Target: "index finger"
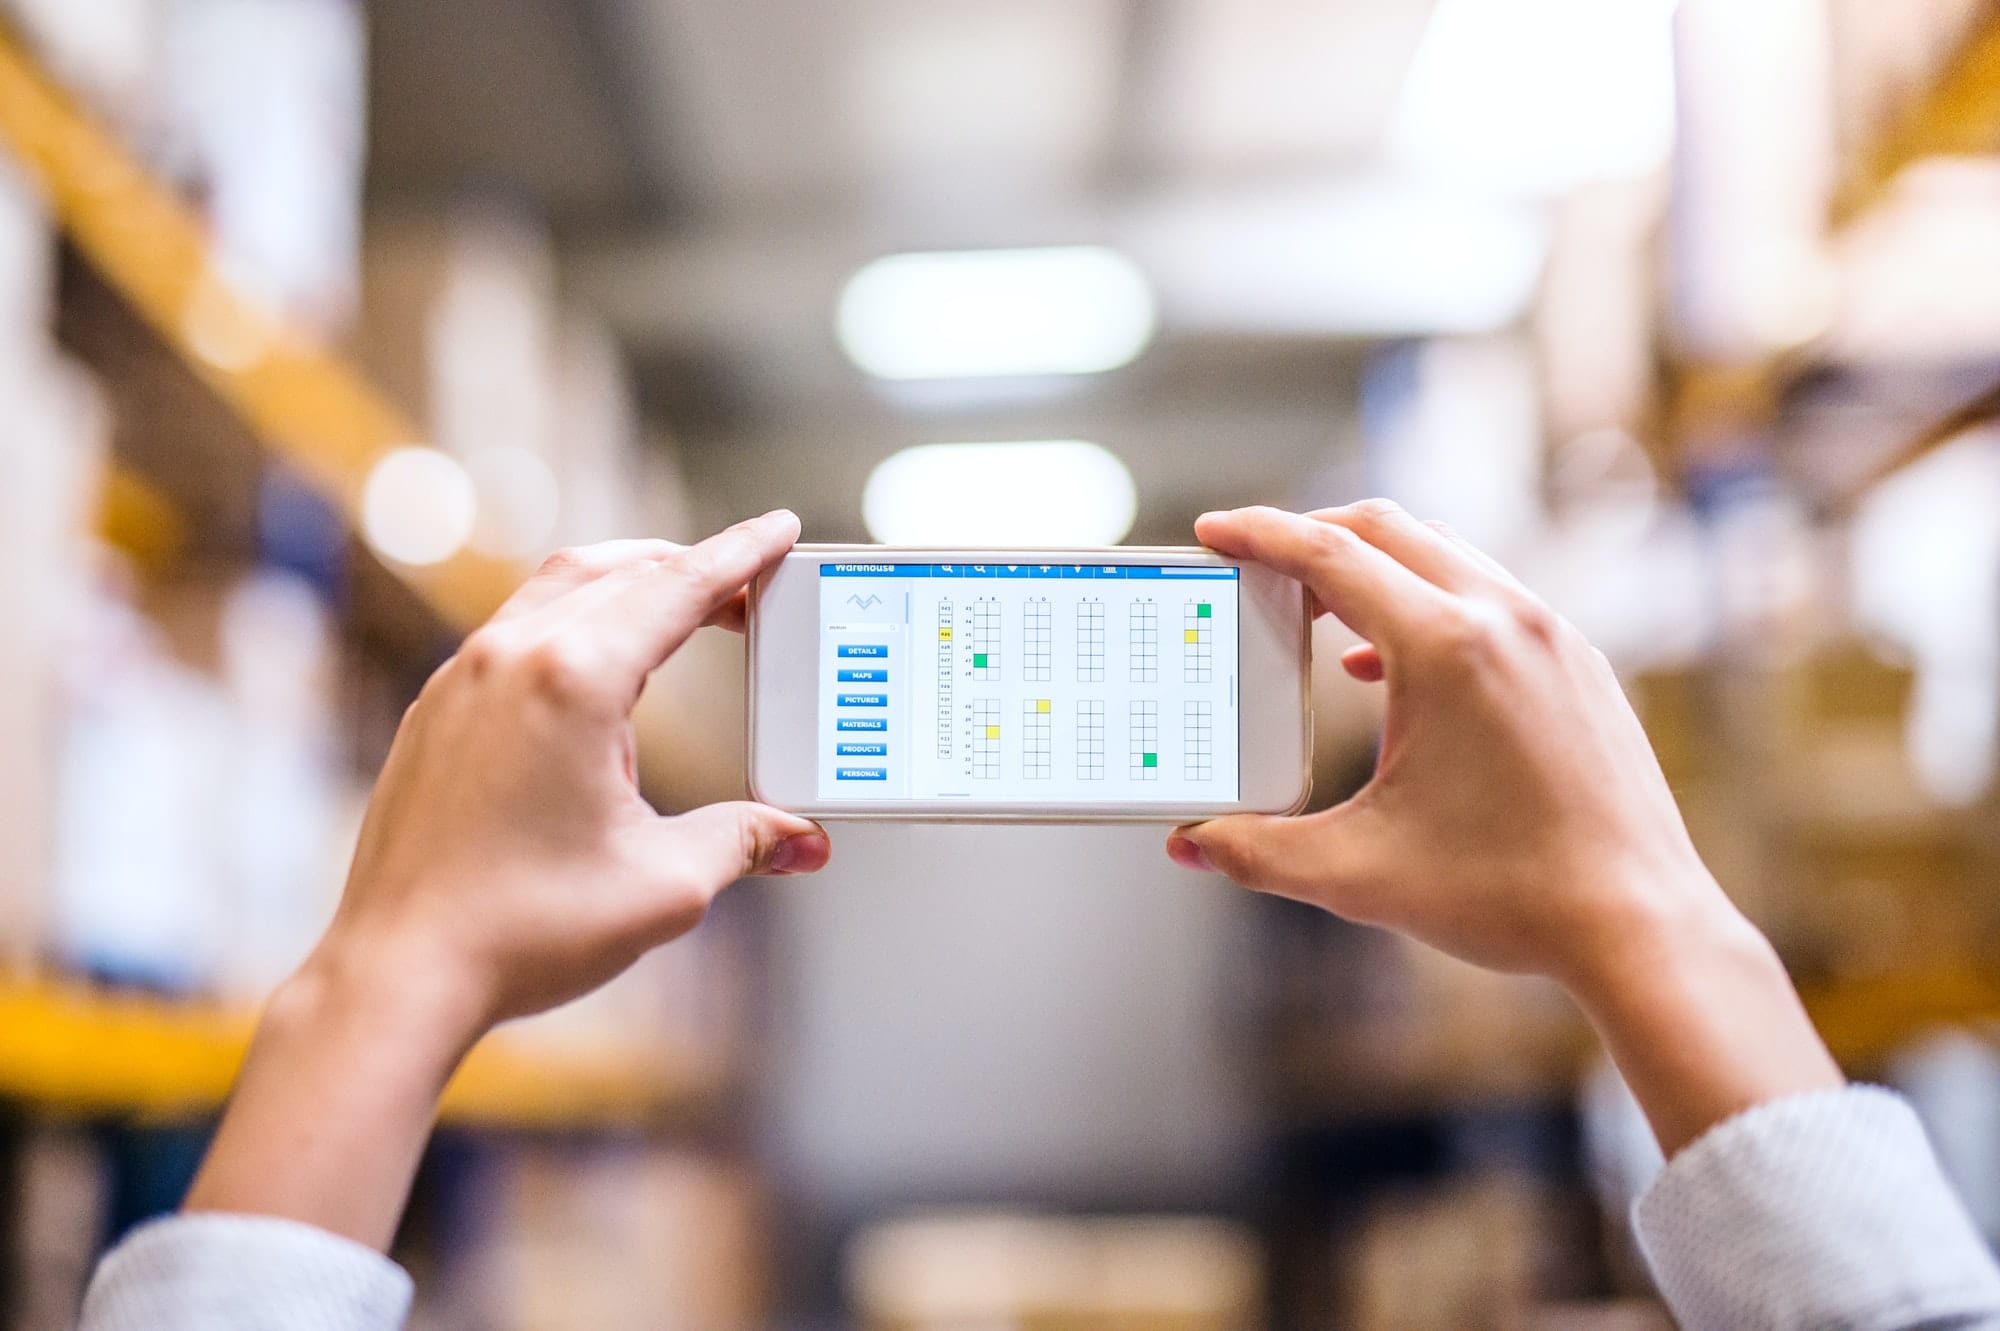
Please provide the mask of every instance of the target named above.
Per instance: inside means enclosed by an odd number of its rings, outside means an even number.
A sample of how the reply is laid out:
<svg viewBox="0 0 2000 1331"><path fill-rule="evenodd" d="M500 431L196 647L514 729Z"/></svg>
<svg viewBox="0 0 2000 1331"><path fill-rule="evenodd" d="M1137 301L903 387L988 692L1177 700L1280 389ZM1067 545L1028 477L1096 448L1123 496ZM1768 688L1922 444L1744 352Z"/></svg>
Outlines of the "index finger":
<svg viewBox="0 0 2000 1331"><path fill-rule="evenodd" d="M610 574L556 603L565 616L561 632L576 634L597 643L612 669L626 676L633 691L699 627L714 620L728 621L748 583L791 548L801 531L798 517L787 510L778 510L736 525L660 560Z"/></svg>
<svg viewBox="0 0 2000 1331"><path fill-rule="evenodd" d="M1197 536L1212 549L1267 566L1306 585L1329 611L1368 641L1393 647L1409 627L1441 610L1447 594L1347 528L1269 507L1256 507L1203 515L1196 523Z"/></svg>
<svg viewBox="0 0 2000 1331"><path fill-rule="evenodd" d="M496 623L517 618L621 567L659 562L685 547L662 539L619 539L554 551L508 598L491 618Z"/></svg>

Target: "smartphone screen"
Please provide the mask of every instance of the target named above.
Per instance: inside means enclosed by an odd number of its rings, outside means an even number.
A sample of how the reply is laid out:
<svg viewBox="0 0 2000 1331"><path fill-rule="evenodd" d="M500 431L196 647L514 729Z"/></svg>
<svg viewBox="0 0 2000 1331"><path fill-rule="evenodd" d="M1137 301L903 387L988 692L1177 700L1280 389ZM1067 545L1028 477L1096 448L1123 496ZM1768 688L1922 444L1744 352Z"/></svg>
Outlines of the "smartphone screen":
<svg viewBox="0 0 2000 1331"><path fill-rule="evenodd" d="M818 791L821 799L1142 802L1209 804L1239 800L1239 651L1240 569L1213 565L857 563L819 564Z"/></svg>

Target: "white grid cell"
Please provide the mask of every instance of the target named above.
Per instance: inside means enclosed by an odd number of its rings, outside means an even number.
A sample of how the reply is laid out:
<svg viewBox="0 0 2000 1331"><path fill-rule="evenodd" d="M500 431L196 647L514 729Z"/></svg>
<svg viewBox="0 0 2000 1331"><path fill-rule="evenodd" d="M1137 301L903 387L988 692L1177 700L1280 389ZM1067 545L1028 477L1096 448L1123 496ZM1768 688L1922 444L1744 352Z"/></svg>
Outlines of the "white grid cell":
<svg viewBox="0 0 2000 1331"><path fill-rule="evenodd" d="M1077 605L1077 681L1085 683L1104 682L1106 662L1106 614L1104 602L1098 598L1087 598Z"/></svg>
<svg viewBox="0 0 2000 1331"><path fill-rule="evenodd" d="M1158 606L1152 599L1145 599L1132 601L1128 613L1128 654L1130 683L1158 682Z"/></svg>
<svg viewBox="0 0 2000 1331"><path fill-rule="evenodd" d="M953 685L955 653L953 604L947 599L939 601L936 666L936 758L948 760L953 756Z"/></svg>
<svg viewBox="0 0 2000 1331"><path fill-rule="evenodd" d="M1205 781L1213 779L1213 703L1205 700L1187 700L1184 705L1183 766L1185 779L1192 781Z"/></svg>
<svg viewBox="0 0 2000 1331"><path fill-rule="evenodd" d="M1049 681L1052 677L1052 607L1047 598L1028 600L1023 606L1023 679L1027 681Z"/></svg>
<svg viewBox="0 0 2000 1331"><path fill-rule="evenodd" d="M1105 702L1101 700L1082 700L1077 705L1077 776L1079 780L1100 781L1105 779L1106 769Z"/></svg>
<svg viewBox="0 0 2000 1331"><path fill-rule="evenodd" d="M1185 683L1213 683L1213 632L1212 603L1198 600L1190 600L1185 604L1182 647Z"/></svg>
<svg viewBox="0 0 2000 1331"><path fill-rule="evenodd" d="M1024 779L1046 780L1052 776L1052 699L1027 698L1023 700L1022 733L1022 775Z"/></svg>
<svg viewBox="0 0 2000 1331"><path fill-rule="evenodd" d="M974 680L995 681L1001 679L1001 633L1002 617L1000 601L996 598L979 598L972 603L970 628L971 676Z"/></svg>
<svg viewBox="0 0 2000 1331"><path fill-rule="evenodd" d="M972 778L982 780L998 780L1001 773L1000 749L1001 745L1000 704L999 699L975 699L971 704L973 721L970 749Z"/></svg>
<svg viewBox="0 0 2000 1331"><path fill-rule="evenodd" d="M1129 775L1133 781L1157 781L1159 777L1159 704L1157 700L1132 700L1129 705L1128 736Z"/></svg>

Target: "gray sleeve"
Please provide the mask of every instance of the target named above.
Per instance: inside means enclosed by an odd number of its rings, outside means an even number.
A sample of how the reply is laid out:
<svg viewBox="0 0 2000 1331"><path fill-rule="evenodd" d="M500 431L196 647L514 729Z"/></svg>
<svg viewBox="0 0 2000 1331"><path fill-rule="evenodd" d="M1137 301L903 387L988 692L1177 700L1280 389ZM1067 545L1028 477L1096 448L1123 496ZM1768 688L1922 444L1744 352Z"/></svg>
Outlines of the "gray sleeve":
<svg viewBox="0 0 2000 1331"><path fill-rule="evenodd" d="M398 1331L405 1321L412 1294L411 1280L400 1267L372 1249L305 1224L267 1217L193 1212L153 1222L135 1232L101 1261L87 1294L79 1331Z"/></svg>
<svg viewBox="0 0 2000 1331"><path fill-rule="evenodd" d="M1915 1114L1901 1098L1877 1087L1849 1087L1786 1098L1755 1107L1710 1130L1671 1161L1634 1209L1635 1228L1658 1287L1686 1331L1912 1331L1916 1328L2000 1328L2000 1270L1942 1174Z"/></svg>

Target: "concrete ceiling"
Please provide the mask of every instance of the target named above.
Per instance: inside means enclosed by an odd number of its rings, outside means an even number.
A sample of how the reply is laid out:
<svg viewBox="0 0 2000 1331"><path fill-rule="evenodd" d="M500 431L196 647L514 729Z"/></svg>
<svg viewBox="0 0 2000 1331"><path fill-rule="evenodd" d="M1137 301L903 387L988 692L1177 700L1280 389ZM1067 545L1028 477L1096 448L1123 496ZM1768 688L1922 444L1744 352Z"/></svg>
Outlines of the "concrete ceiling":
<svg viewBox="0 0 2000 1331"><path fill-rule="evenodd" d="M648 411L675 441L698 488L723 509L752 507L792 490L822 533L857 533L858 489L872 463L902 444L942 439L1092 436L1121 452L1141 482L1142 526L1167 532L1211 502L1258 493L1285 499L1353 454L1355 385L1366 344L1337 330L1215 317L1213 291L1229 291L1229 270L1194 275L1210 297L1199 315L1165 284L1160 339L1128 370L1060 385L1003 385L983 392L885 393L845 362L832 337L832 309L842 281L866 260L891 250L1102 241L1138 247L1181 217L1226 214L1249 202L1370 177L1430 0L760 0L371 0L375 61L372 167L378 197L429 202L474 189L521 201L555 223L569 288L606 317L627 348ZM1222 259L1196 245L1176 251L1182 266Z"/></svg>

